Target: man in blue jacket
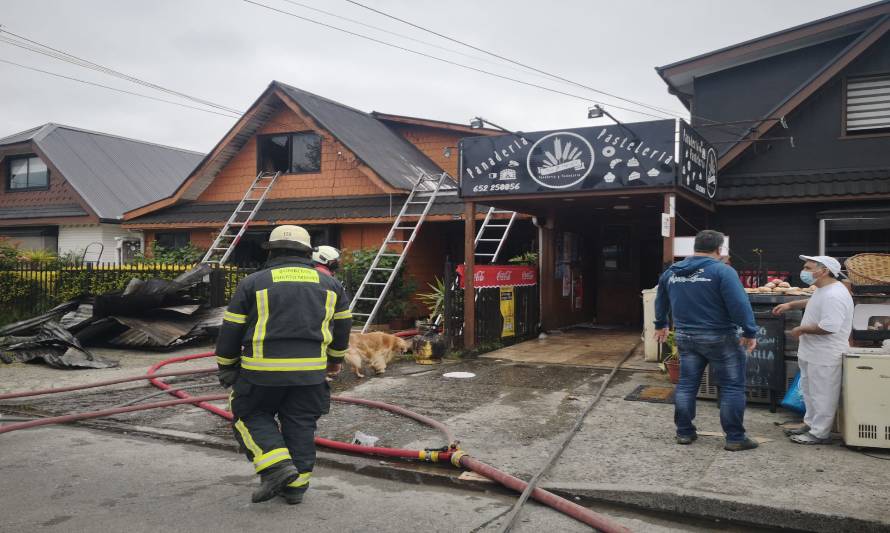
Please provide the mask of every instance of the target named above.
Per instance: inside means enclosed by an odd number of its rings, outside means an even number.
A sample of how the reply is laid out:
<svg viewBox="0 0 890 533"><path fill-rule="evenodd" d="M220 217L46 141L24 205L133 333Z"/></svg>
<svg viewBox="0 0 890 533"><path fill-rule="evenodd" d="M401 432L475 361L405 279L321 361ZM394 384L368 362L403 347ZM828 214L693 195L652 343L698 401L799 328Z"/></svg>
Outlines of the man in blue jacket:
<svg viewBox="0 0 890 533"><path fill-rule="evenodd" d="M724 450L739 451L757 448L757 443L747 437L744 426L746 367L746 355L743 348L750 352L755 348L757 328L750 303L736 271L720 261L720 249L725 238L722 233L706 229L695 236L694 255L674 264L663 273L659 280L656 301L655 339L663 343L669 334L668 313L672 315L676 342L680 356L680 381L675 390L675 410L676 440L678 444L690 444L698 438L693 422L696 412L696 398L704 370L710 363L719 382L720 392L719 404L721 425L726 436ZM743 331L740 339L738 331L739 327Z"/></svg>

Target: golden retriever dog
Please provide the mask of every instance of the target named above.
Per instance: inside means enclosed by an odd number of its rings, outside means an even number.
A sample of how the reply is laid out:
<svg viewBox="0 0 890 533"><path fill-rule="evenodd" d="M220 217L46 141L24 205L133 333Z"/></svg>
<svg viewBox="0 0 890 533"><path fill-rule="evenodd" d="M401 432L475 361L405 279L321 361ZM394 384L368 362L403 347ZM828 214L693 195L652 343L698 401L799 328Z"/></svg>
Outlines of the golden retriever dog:
<svg viewBox="0 0 890 533"><path fill-rule="evenodd" d="M394 335L381 332L372 332L367 334L351 333L349 349L344 359L352 366L353 372L360 378L366 377L362 374L363 364L366 360L377 374L384 374L387 365L397 355L402 355L409 349L410 345L407 341Z"/></svg>

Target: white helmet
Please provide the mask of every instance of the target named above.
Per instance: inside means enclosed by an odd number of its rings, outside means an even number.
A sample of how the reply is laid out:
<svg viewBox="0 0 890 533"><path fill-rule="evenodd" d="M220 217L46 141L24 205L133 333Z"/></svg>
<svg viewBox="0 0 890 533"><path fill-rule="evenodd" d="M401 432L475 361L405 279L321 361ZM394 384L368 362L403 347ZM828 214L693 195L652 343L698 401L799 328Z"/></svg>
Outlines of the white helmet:
<svg viewBox="0 0 890 533"><path fill-rule="evenodd" d="M340 257L340 252L334 247L326 245L320 245L312 255L312 260L320 264L329 265L338 261Z"/></svg>
<svg viewBox="0 0 890 533"><path fill-rule="evenodd" d="M312 250L310 235L307 230L300 226L290 225L282 225L274 228L271 233L268 242L263 244L264 249L291 249L306 252Z"/></svg>

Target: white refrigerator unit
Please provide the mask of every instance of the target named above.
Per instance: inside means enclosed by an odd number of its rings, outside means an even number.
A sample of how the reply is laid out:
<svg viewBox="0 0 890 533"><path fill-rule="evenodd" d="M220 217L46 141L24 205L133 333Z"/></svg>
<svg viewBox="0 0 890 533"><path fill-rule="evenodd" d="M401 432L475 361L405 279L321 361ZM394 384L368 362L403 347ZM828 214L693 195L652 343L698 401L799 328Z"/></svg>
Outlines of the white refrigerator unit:
<svg viewBox="0 0 890 533"><path fill-rule="evenodd" d="M890 352L884 349L852 348L844 354L843 365L842 422L843 438L846 445L859 447L890 448Z"/></svg>

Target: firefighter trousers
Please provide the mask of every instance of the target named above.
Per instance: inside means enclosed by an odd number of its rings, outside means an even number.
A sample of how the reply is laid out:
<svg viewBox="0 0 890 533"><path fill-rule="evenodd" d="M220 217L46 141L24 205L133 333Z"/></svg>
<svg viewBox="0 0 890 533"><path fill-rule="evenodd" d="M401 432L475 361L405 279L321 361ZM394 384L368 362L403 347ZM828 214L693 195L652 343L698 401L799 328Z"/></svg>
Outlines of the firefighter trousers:
<svg viewBox="0 0 890 533"><path fill-rule="evenodd" d="M300 473L299 478L290 484L290 488L307 489L314 465L316 454L314 440L318 419L329 412L330 402L330 388L327 382L314 385L296 386L264 386L252 384L239 377L230 395L230 409L234 415L233 426L235 437L254 466L255 472L261 476L278 468L286 461L291 461Z"/></svg>

